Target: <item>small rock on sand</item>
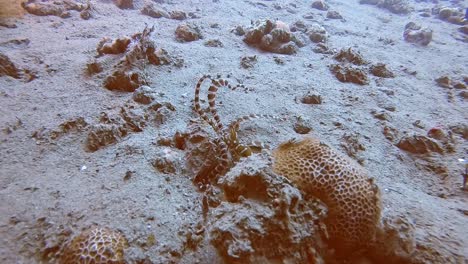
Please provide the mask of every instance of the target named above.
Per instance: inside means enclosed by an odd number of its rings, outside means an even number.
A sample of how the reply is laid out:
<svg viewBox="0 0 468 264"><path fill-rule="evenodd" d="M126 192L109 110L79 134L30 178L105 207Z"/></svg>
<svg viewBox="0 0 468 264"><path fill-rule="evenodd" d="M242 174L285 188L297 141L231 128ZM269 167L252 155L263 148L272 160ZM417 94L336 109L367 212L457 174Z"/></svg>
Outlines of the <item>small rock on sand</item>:
<svg viewBox="0 0 468 264"><path fill-rule="evenodd" d="M432 30L431 30L427 28L422 28L421 26L417 25L413 22L409 22L405 27L405 30L403 35L405 40L408 42L413 43L424 46L426 46L431 42L432 38Z"/></svg>
<svg viewBox="0 0 468 264"><path fill-rule="evenodd" d="M20 71L10 59L5 55L0 53L0 77L5 75L8 76L18 79L20 78Z"/></svg>
<svg viewBox="0 0 468 264"><path fill-rule="evenodd" d="M178 41L183 42L189 42L198 40L202 38L199 28L193 25L187 24L182 24L177 27L177 28L175 33Z"/></svg>
<svg viewBox="0 0 468 264"><path fill-rule="evenodd" d="M168 18L169 16L168 12L167 12L163 9L154 5L155 4L150 3L146 3L142 9L141 12L142 14L155 18L161 18L163 17Z"/></svg>
<svg viewBox="0 0 468 264"><path fill-rule="evenodd" d="M320 0L316 0L318 1L314 1L311 6L316 9L324 11L328 10L329 6L324 2L326 1Z"/></svg>
<svg viewBox="0 0 468 264"><path fill-rule="evenodd" d="M425 136L419 135L415 135L411 136L407 136L403 138L397 143L397 147L408 152L415 154L426 154L434 152L441 154L444 152L437 142Z"/></svg>
<svg viewBox="0 0 468 264"><path fill-rule="evenodd" d="M337 11L328 11L326 17L330 19L343 19L342 15Z"/></svg>

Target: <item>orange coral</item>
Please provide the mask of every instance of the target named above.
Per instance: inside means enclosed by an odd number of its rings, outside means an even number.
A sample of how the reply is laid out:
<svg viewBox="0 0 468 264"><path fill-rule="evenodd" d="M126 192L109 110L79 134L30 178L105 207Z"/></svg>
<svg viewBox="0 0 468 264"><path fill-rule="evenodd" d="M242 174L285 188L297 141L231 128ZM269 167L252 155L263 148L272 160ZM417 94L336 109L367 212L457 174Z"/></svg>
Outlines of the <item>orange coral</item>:
<svg viewBox="0 0 468 264"><path fill-rule="evenodd" d="M64 264L124 264L124 250L128 245L126 238L120 233L107 228L96 227L87 230L83 232L76 237L67 245L62 253L59 263Z"/></svg>
<svg viewBox="0 0 468 264"><path fill-rule="evenodd" d="M326 222L331 244L342 253L346 253L366 245L374 238L377 225L380 219L381 207L380 193L372 178L369 178L363 168L350 159L339 154L326 145L315 139L307 138L300 141L289 141L279 146L274 152L274 171L290 179L302 191L320 199L329 207L329 213Z"/></svg>

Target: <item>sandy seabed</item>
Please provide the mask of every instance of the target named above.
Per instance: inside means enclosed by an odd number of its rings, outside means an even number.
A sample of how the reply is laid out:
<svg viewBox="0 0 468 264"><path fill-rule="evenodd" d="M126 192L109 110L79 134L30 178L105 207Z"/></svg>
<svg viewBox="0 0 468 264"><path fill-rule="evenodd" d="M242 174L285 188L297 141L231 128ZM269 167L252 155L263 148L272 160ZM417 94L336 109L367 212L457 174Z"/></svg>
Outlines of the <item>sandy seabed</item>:
<svg viewBox="0 0 468 264"><path fill-rule="evenodd" d="M56 263L67 242L82 231L96 225L120 231L128 241L124 261L132 263L299 263L323 261L333 263L382 263L382 259L395 263L468 263L468 193L461 189L465 167L458 159L468 158L468 110L467 100L468 64L466 24L442 13L443 8L467 8L467 1L382 1L380 5L361 4L356 0L328 0L324 11L311 6L313 1L228 1L224 0L175 1L66 1L26 3L11 0L0 5L0 263ZM273 149L282 142L296 137L313 136L361 164L380 188L383 206L379 238L364 256L345 260L337 258L327 248L326 237L318 241L317 212L310 213L311 218L277 210L277 200L267 197L266 190L289 203L288 197L299 197L302 210L313 210L312 205L301 196L293 184L287 183L268 169L268 151L243 159L216 183L212 196L198 189L192 181L204 158L210 157L210 147L199 142L215 137L214 131L200 120L193 108L193 94L198 80L205 74L220 75L234 85L242 84L246 89L218 90L218 113L225 124L241 116L253 113L278 116L284 119L255 119L242 125L238 136L242 142L255 141L266 143ZM283 43L266 43L247 40L249 31L267 20L289 33ZM154 57L129 54L142 38L138 34L155 26L146 39L154 49ZM415 36L405 39L404 32L408 22L414 22ZM278 214L288 214L289 220L277 220ZM432 33L432 37L418 35L421 30ZM204 89L202 99L203 107L208 104ZM340 59L340 51L352 56ZM253 176L253 181L245 180L241 175ZM292 235L300 240L284 242Z"/></svg>

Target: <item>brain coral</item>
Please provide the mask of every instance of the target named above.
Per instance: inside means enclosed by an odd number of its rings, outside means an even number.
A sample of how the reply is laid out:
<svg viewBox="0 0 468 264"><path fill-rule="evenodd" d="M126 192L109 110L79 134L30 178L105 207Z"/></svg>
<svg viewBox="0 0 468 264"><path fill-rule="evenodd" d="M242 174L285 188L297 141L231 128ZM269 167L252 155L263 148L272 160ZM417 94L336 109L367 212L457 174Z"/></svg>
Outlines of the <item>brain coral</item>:
<svg viewBox="0 0 468 264"><path fill-rule="evenodd" d="M363 168L350 159L339 154L329 147L312 138L307 138L300 141L289 141L279 146L274 152L274 162L273 167L275 172L288 178L302 191L307 194L321 199L329 208L329 213L326 220L327 229L329 233L331 245L337 249L339 254L345 254L367 245L374 238L377 225L380 219L381 207L380 193L372 178L369 178Z"/></svg>
<svg viewBox="0 0 468 264"><path fill-rule="evenodd" d="M125 263L124 258L124 248L128 246L126 238L119 232L114 231L107 228L97 227L86 230L73 239L64 249L59 262L61 264L121 264Z"/></svg>

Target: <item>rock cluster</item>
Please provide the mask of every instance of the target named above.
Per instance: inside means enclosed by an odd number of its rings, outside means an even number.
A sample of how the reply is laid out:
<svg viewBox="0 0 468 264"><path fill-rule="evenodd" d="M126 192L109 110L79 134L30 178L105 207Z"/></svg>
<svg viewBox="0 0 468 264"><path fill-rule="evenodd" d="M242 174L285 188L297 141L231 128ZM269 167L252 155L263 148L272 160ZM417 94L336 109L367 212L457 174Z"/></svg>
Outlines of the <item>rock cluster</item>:
<svg viewBox="0 0 468 264"><path fill-rule="evenodd" d="M431 30L427 28L422 28L421 26L417 25L413 22L409 22L405 27L405 30L403 34L404 39L408 42L413 43L424 46L426 46L431 42L432 38L432 30Z"/></svg>
<svg viewBox="0 0 468 264"><path fill-rule="evenodd" d="M407 0L360 0L359 2L360 4L364 4L377 5L378 7L386 9L393 13L398 14L406 14L410 13L413 9L409 4Z"/></svg>
<svg viewBox="0 0 468 264"><path fill-rule="evenodd" d="M209 219L210 225L209 231L211 243L228 262L245 263L257 263L261 261L275 261L279 260L284 263L323 263L323 258L320 254L324 245L320 223L327 212L326 207L316 200L305 200L298 189L285 182L283 178L272 171L267 155L254 155L241 162L219 180L220 187L227 201L221 201L219 205L211 211Z"/></svg>
<svg viewBox="0 0 468 264"><path fill-rule="evenodd" d="M67 18L71 16L70 10L79 11L83 11L86 7L86 5L70 0L63 0L44 2L43 1L29 0L20 4L28 13L39 16L46 16L50 15L54 16L58 16L63 18Z"/></svg>
<svg viewBox="0 0 468 264"><path fill-rule="evenodd" d="M165 50L157 47L154 42L150 39L150 35L154 29L146 27L141 33L137 33L130 37L123 37L112 40L108 38L103 38L98 44L96 49L98 54L95 59L89 62L87 66L87 70L90 75L99 74L95 77L104 77L104 87L112 91L133 92L139 87L148 83L144 74L145 67L149 65L165 65L171 63L171 59ZM117 56L107 57L106 54L119 55Z"/></svg>
<svg viewBox="0 0 468 264"><path fill-rule="evenodd" d="M299 47L298 40L291 32L288 25L280 21L273 21L266 19L268 20L261 20L257 21L249 28L245 32L243 41L249 45L257 47L263 50L275 53L284 54L292 54L296 53Z"/></svg>

